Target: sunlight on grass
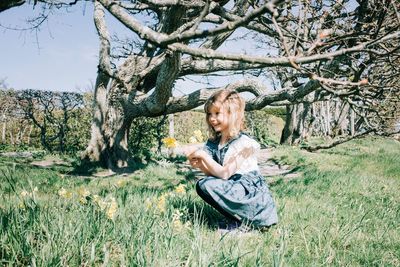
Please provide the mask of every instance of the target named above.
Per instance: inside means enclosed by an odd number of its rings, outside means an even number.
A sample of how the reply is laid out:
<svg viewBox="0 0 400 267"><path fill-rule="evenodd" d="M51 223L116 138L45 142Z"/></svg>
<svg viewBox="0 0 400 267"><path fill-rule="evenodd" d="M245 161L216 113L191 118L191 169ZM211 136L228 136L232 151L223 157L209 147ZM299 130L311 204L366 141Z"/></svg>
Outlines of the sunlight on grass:
<svg viewBox="0 0 400 267"><path fill-rule="evenodd" d="M391 140L376 138L351 142L329 150L312 153L289 147L277 147L273 157L280 163L300 167L303 176L287 181L282 180L270 187L277 203L280 220L279 224L264 232L255 231L244 236L220 235L216 230L216 223L223 218L196 195L193 181L189 181L178 171L173 163L154 164L128 175L105 178L95 178L72 176L53 169L35 168L27 164L1 164L0 169L0 189L1 193L0 210L0 264L6 266L41 266L54 265L85 266L89 265L132 266L312 266L320 265L349 266L400 266L400 214L399 203L400 173L398 161L400 157L400 143Z"/></svg>

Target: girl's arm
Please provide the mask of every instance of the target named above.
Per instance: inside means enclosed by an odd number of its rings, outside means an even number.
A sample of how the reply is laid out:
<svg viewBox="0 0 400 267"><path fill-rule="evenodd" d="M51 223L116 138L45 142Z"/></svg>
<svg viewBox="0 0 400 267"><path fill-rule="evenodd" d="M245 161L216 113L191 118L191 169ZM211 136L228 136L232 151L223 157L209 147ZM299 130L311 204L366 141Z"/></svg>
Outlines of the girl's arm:
<svg viewBox="0 0 400 267"><path fill-rule="evenodd" d="M188 157L193 158L199 158L203 163L209 173L213 176L223 179L227 179L233 175L239 168L246 158L250 157L255 151L251 148L244 148L228 159L223 166L216 162L212 158L209 154L202 150L197 150Z"/></svg>
<svg viewBox="0 0 400 267"><path fill-rule="evenodd" d="M200 169L205 175L210 176L211 174L207 167L205 165L202 159L198 158L189 158L189 161L192 167Z"/></svg>
<svg viewBox="0 0 400 267"><path fill-rule="evenodd" d="M210 176L211 174L207 167L205 165L202 159L194 156L194 152L197 150L203 149L203 147L198 145L189 145L191 146L187 146L184 151L186 155L189 160L190 165L195 168L200 169L205 175Z"/></svg>

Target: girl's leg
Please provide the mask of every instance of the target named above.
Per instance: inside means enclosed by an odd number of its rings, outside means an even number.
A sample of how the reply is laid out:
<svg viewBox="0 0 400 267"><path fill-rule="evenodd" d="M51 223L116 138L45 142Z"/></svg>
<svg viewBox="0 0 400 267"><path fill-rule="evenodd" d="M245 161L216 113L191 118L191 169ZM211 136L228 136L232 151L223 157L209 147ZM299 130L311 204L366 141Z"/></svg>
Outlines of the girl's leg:
<svg viewBox="0 0 400 267"><path fill-rule="evenodd" d="M204 180L201 180L196 183L196 190L198 195L206 202L213 207L223 215L234 222L240 223L240 220L239 220L235 217L229 213L224 210L210 195L203 191L199 183Z"/></svg>

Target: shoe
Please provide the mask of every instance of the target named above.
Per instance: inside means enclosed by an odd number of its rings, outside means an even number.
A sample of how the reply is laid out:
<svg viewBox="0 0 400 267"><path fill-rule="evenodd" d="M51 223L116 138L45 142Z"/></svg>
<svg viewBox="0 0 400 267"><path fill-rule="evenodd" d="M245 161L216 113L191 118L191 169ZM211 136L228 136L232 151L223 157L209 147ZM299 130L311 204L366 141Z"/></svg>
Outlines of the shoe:
<svg viewBox="0 0 400 267"><path fill-rule="evenodd" d="M229 225L225 228L219 228L217 232L224 236L225 235L230 235L240 236L253 234L254 231L248 226L244 224L240 224L237 223Z"/></svg>
<svg viewBox="0 0 400 267"><path fill-rule="evenodd" d="M241 222L235 221L222 221L218 222L218 230L232 230L237 228L241 226Z"/></svg>

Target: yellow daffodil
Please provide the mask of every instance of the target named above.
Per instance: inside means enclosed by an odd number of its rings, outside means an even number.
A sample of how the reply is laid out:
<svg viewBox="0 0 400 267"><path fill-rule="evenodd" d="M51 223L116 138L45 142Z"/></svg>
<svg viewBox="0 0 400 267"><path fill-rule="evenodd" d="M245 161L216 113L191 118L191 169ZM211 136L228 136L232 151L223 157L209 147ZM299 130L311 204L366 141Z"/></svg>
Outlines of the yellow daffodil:
<svg viewBox="0 0 400 267"><path fill-rule="evenodd" d="M203 142L204 140L202 133L200 130L195 130L194 132L194 136L197 140L199 142Z"/></svg>
<svg viewBox="0 0 400 267"><path fill-rule="evenodd" d="M181 218L183 214L179 209L175 209L172 216L173 220L176 220Z"/></svg>
<svg viewBox="0 0 400 267"><path fill-rule="evenodd" d="M164 213L166 210L166 197L165 195L161 195L158 199L157 206L158 211L161 211L159 212Z"/></svg>
<svg viewBox="0 0 400 267"><path fill-rule="evenodd" d="M90 195L90 191L83 187L81 187L78 189L78 193L80 197L85 198L89 196Z"/></svg>
<svg viewBox="0 0 400 267"><path fill-rule="evenodd" d="M107 202L106 202L100 198L101 197L97 195L93 195L93 202L98 206L101 211L105 210L107 206Z"/></svg>
<svg viewBox="0 0 400 267"><path fill-rule="evenodd" d="M190 229L191 225L192 224L188 221L183 224L181 220L182 216L183 218L183 214L180 210L176 209L178 210L174 210L172 217L172 225L174 230L179 231L183 230L184 229Z"/></svg>
<svg viewBox="0 0 400 267"><path fill-rule="evenodd" d="M175 188L175 192L178 194L184 195L186 192L186 188L184 184L181 184Z"/></svg>
<svg viewBox="0 0 400 267"><path fill-rule="evenodd" d="M201 131L199 130L195 130L193 133L193 137L192 135L189 139L189 143L195 144L196 143L202 143L204 140L204 138Z"/></svg>
<svg viewBox="0 0 400 267"><path fill-rule="evenodd" d="M122 180L118 180L115 185L117 185L115 186L119 188L124 186L126 182L127 181Z"/></svg>
<svg viewBox="0 0 400 267"><path fill-rule="evenodd" d="M115 218L115 214L117 210L118 206L118 205L114 197L111 197L110 201L109 206L106 212L107 217L111 220L114 220Z"/></svg>
<svg viewBox="0 0 400 267"><path fill-rule="evenodd" d="M165 138L162 140L164 144L167 148L175 148L177 145L177 140L175 138L171 137L166 137L168 138Z"/></svg>
<svg viewBox="0 0 400 267"><path fill-rule="evenodd" d="M72 192L68 191L62 187L58 192L58 195L64 198L67 198L68 199L72 197Z"/></svg>
<svg viewBox="0 0 400 267"><path fill-rule="evenodd" d="M197 140L195 136L191 136L189 139L189 143L193 143L191 144L197 143Z"/></svg>
<svg viewBox="0 0 400 267"><path fill-rule="evenodd" d="M173 225L173 229L177 231L181 231L183 229L183 225L181 221L179 220L181 219L175 219L177 220L173 220L172 225Z"/></svg>
<svg viewBox="0 0 400 267"><path fill-rule="evenodd" d="M79 201L82 204L86 204L87 202L87 197L90 196L90 191L83 187L80 187L78 190L78 195L80 196Z"/></svg>
<svg viewBox="0 0 400 267"><path fill-rule="evenodd" d="M153 207L153 203L150 198L146 198L145 203L146 210L149 210Z"/></svg>

